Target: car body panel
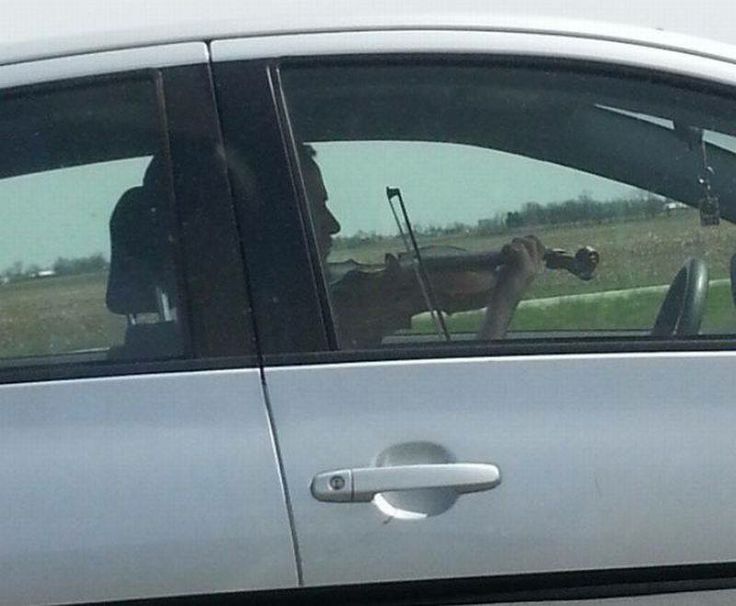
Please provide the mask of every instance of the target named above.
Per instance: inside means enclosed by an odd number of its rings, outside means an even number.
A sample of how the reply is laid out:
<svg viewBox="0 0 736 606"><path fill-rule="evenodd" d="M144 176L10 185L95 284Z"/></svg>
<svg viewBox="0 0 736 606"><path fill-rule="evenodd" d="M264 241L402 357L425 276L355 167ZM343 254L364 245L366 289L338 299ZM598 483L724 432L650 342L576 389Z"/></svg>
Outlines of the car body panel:
<svg viewBox="0 0 736 606"><path fill-rule="evenodd" d="M290 531L258 370L120 377L0 386L0 460L4 461L0 472L0 603L9 605L65 603L295 586L296 576Z"/></svg>
<svg viewBox="0 0 736 606"><path fill-rule="evenodd" d="M5 366L0 392L0 512L0 604L47 604L103 601L295 587L299 580L279 463L255 357L240 359L239 369L212 371L201 360L185 358L181 350L163 355L143 351L121 358L112 348L89 353L14 358ZM61 57L0 67L0 87L11 88L21 103L57 108L48 98L70 86L94 88L101 82L146 80L162 144L152 151L140 133L147 105L135 98L105 99L104 105L47 112L58 137L53 138L19 121L14 127L19 140L43 139L36 155L10 149L4 164L11 177L75 165L165 152L175 172L182 165L179 156L209 149L218 133L202 133L214 111L208 71L208 47L203 41ZM224 174L224 195L205 179L186 181L199 168L192 161L185 165L190 172L172 188L182 217L196 211L201 192L224 197L206 200L212 215L221 219L230 202ZM101 256L109 260L114 236L109 225L125 189L88 210L100 229ZM84 296L98 296L99 307L109 309L109 272L95 277L94 289L70 297L75 304ZM144 288L128 275L145 263L135 256L123 272L119 286L126 295ZM122 296L121 328L154 323L150 317L140 319ZM190 300L177 300L177 322L203 321L202 314L194 319ZM214 273L225 253L214 245L203 265ZM221 242L236 241L235 226L219 220ZM109 132L86 146L75 135L84 131L88 119L91 133ZM187 111L196 112L201 123L178 127ZM76 321L89 307L69 305L68 318ZM209 332L188 326L187 335L208 335L223 327L212 326ZM240 299L223 301L213 296L202 303L234 306ZM58 304L53 290L40 302L52 309ZM166 96L183 91L193 97L167 101ZM75 223L60 222L73 241ZM243 331L242 352L252 347ZM192 238L200 235L189 229L176 231ZM55 370L68 380L49 381ZM136 216L144 233L146 214ZM200 293L188 283L187 297ZM33 330L35 317L28 313L29 332ZM104 378L76 378L91 372ZM217 319L230 328L226 314ZM67 198L57 191L61 206ZM7 314L7 324L19 317ZM150 238L138 246L152 246Z"/></svg>
<svg viewBox="0 0 736 606"><path fill-rule="evenodd" d="M20 86L41 82L51 82L61 80L144 69L154 69L207 63L209 59L209 52L206 44L199 42L187 43L128 49L98 53L77 55L0 66L0 87L5 88Z"/></svg>
<svg viewBox="0 0 736 606"><path fill-rule="evenodd" d="M298 365L270 365L266 357L265 380L289 489L305 586L696 564L736 560L729 503L736 495L721 476L736 467L730 436L736 413L731 405L733 354L708 352L448 358L437 347L434 359L312 364L308 356ZM598 36L546 31L493 32L405 29L349 33L331 32L216 40L211 43L213 63L298 57L302 63L345 54L380 61L380 54L441 56L445 60L505 56L566 60L602 64L611 69L634 67L656 74L675 75L733 85L736 81L731 47L707 56L701 50L666 47L655 34L649 39L608 39L605 27ZM397 464L462 462L498 464L503 481L493 490L460 496L447 507L440 506L445 496L427 493L408 495L415 507L403 509L395 501L377 499L372 503L327 503L316 500L309 487L315 477L326 472L380 466L385 458ZM353 120L351 133L360 132L360 119ZM345 356L360 360L360 351Z"/></svg>
<svg viewBox="0 0 736 606"><path fill-rule="evenodd" d="M436 0L374 5L355 1L341 2L322 0L311 3L307 10L299 0L280 0L261 6L250 2L222 1L204 10L201 2L193 0L180 1L173 12L169 3L132 0L112 6L86 0L68 6L34 0L6 8L0 48L0 63L12 63L47 57L130 47L243 36L261 36L313 32L406 29L433 30L437 29L514 31L577 34L603 39L635 41L650 46L678 48L699 54L733 57L734 32L730 24L736 15L733 4L720 0L713 0L695 9L690 1L670 0L666 3L604 4L577 0L560 5L549 0L491 5L477 0L463 0L449 4Z"/></svg>
<svg viewBox="0 0 736 606"><path fill-rule="evenodd" d="M718 470L734 469L729 430L736 417L729 400L732 354L652 354L532 356L266 367L265 377L291 496L305 585L318 585L674 565L734 560L733 537L722 529L730 524L729 501L736 495L724 493ZM430 54L489 58L505 54L602 62L609 66L629 66L734 84L736 73L731 63L669 50L586 38L513 33L441 32L429 37L422 32L395 31L348 34L332 33L212 42L213 61L335 55ZM503 480L493 491L461 496L447 509L423 516L435 506L432 496L414 512L384 503L326 503L316 500L308 488L314 477L325 472L377 466L389 451L418 445L427 452L398 463L433 463L432 451L447 452L447 461L498 464Z"/></svg>
<svg viewBox="0 0 736 606"><path fill-rule="evenodd" d="M272 368L265 372L292 502L306 585L315 585L686 564L736 560L736 537L731 504L736 497L736 488L730 479L736 466L732 432L736 417L732 402L734 353L649 354L534 356L364 363ZM327 503L316 500L308 488L313 476L326 471L376 466L387 451L403 444L430 444L447 451L449 462L492 463L500 467L502 482L490 491L461 495L448 510L424 517L403 516L386 508L384 503ZM431 495L423 496L418 511L433 506ZM404 463L433 463L427 454Z"/></svg>
<svg viewBox="0 0 736 606"><path fill-rule="evenodd" d="M211 45L213 62L270 58L351 55L375 56L380 54L403 53L445 55L449 54L460 55L543 57L587 61L649 69L732 84L736 79L735 55L716 59L686 52L627 42L599 39L573 34L554 34L488 31L418 30L390 30L386 31L321 33L216 40Z"/></svg>

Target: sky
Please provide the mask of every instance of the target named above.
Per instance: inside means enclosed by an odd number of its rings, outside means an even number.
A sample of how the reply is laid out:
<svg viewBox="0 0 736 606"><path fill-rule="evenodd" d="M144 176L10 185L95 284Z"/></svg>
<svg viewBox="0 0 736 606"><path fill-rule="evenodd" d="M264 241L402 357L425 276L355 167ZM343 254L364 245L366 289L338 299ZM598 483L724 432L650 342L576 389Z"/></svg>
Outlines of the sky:
<svg viewBox="0 0 736 606"><path fill-rule="evenodd" d="M0 273L17 261L22 261L25 266L38 265L42 269L50 267L58 257L74 258L100 253L109 259L109 219L116 203L126 190L140 184L150 158L144 157L56 170L0 180Z"/></svg>
<svg viewBox="0 0 736 606"><path fill-rule="evenodd" d="M329 195L328 206L342 226L340 235L349 236L359 232L395 235L397 229L385 195L386 186L400 188L414 225L449 225L456 222L475 225L479 220L518 209L527 202L534 201L542 204L570 199L586 194L598 200L634 195L641 191L630 186L572 169L503 152L456 144L408 142L333 142L313 144Z"/></svg>

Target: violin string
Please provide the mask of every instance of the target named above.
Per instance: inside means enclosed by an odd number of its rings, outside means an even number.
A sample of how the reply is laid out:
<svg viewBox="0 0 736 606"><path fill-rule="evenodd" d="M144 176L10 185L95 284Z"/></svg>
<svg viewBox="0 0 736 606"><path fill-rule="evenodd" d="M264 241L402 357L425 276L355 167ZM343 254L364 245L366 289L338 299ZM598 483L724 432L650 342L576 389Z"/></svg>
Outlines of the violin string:
<svg viewBox="0 0 736 606"><path fill-rule="evenodd" d="M423 261L402 195L399 188L387 188L387 198L402 241L411 260L423 296L429 312L439 336L448 342L452 341L444 318L437 304L429 277L425 269ZM400 206L413 249L413 254L392 199L394 195L398 198Z"/></svg>

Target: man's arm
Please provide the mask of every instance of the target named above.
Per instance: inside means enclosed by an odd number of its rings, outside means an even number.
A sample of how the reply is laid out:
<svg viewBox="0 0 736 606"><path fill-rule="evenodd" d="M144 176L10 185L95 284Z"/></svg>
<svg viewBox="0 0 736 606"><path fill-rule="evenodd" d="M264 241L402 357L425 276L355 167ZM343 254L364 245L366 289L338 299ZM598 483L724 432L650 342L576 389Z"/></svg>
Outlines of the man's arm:
<svg viewBox="0 0 736 606"><path fill-rule="evenodd" d="M540 240L536 236L530 235L523 238L514 238L512 242L503 248L502 252L507 258L506 262L501 266L497 275L497 281L489 296L488 305L484 320L478 333L478 339L485 340L492 340L504 338L514 313L524 293L537 275L543 271L544 267L543 257L545 249Z"/></svg>

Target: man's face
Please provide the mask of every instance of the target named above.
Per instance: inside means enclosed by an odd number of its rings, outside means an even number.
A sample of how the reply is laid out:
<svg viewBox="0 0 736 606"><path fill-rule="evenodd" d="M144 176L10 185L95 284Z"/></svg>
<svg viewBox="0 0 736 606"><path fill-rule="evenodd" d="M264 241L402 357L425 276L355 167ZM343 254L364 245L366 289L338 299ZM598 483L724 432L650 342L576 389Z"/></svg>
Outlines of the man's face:
<svg viewBox="0 0 736 606"><path fill-rule="evenodd" d="M315 232L317 246L321 261L324 262L332 247L332 236L340 231L341 226L327 206L328 195L318 166L312 158L307 158L302 161L305 183L311 211Z"/></svg>

